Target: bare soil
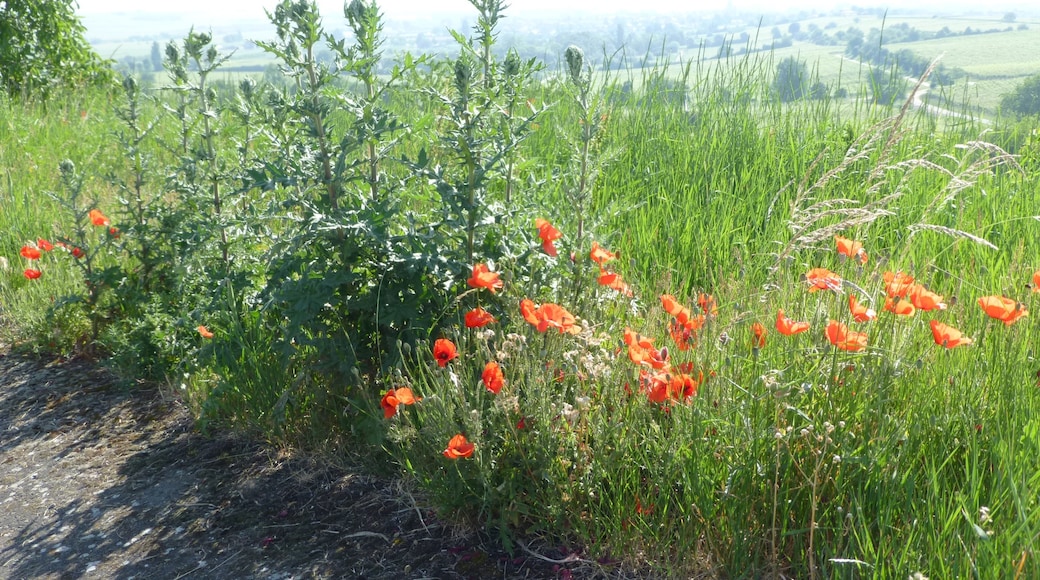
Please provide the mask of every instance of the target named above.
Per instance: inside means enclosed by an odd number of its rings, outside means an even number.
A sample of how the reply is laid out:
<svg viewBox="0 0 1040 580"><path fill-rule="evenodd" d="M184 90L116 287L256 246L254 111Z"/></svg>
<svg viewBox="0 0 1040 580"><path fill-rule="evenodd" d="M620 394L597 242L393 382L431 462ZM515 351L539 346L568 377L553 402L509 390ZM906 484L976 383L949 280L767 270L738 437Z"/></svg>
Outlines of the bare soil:
<svg viewBox="0 0 1040 580"><path fill-rule="evenodd" d="M155 387L120 385L112 376L86 362L48 359L0 353L0 579L54 578L193 578L585 578L612 573L558 549L508 555L483 533L446 525L399 481L366 475L303 452L273 448L240 434L225 433L208 437L198 433L183 402Z"/></svg>

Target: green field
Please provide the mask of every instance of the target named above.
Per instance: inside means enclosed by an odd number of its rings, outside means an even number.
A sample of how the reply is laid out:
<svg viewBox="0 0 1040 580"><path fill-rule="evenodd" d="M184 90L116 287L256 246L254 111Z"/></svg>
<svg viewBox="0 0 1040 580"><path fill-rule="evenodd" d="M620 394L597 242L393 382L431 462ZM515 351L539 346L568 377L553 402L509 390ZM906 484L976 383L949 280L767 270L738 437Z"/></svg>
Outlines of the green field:
<svg viewBox="0 0 1040 580"><path fill-rule="evenodd" d="M1040 387L1035 348L1040 342L1040 220L1033 193L1040 187L1040 132L994 116L985 123L874 104L857 89L865 71L835 54L840 48L800 44L772 53L691 62L688 77L673 63L605 74L574 49L545 73L494 55L494 25L445 61L402 64L396 76L376 75L375 43L359 43L335 72L316 60L321 36L303 13L286 24L298 45L277 44L287 76L279 86L214 83L243 77L208 65L209 44L191 36L160 92L127 81L118 90L68 91L47 103L0 98L0 329L18 349L102 359L128 380L165 383L195 411L200 430L245 429L274 442L354 455L374 469L410 480L440 516L481 529L511 550L532 539L566 547L609 576L636 570L649 577L1040 577ZM830 88L849 87L849 97L781 102L772 87L777 63L787 56L801 57ZM998 93L981 79L967 90L967 103L993 103ZM997 33L957 40L997 42ZM371 22L356 37L376 39Z"/></svg>

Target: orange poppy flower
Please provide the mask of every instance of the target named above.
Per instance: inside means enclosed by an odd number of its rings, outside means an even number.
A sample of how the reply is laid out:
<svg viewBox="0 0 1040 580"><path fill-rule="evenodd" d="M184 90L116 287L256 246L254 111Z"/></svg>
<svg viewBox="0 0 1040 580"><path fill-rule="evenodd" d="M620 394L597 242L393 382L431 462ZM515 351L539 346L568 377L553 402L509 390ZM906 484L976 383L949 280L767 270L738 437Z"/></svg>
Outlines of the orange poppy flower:
<svg viewBox="0 0 1040 580"><path fill-rule="evenodd" d="M947 304L943 302L943 296L937 294L927 289L922 284L913 284L907 293L908 297L913 305L918 309L923 311L936 310L946 310Z"/></svg>
<svg viewBox="0 0 1040 580"><path fill-rule="evenodd" d="M36 269L28 268L24 270L23 275L28 279L32 280L39 279L42 275L42 271Z"/></svg>
<svg viewBox="0 0 1040 580"><path fill-rule="evenodd" d="M991 317L1003 321L1005 325L1009 325L1021 318L1028 315L1028 310L1025 309L1024 305L1006 297L998 296L986 296L978 298L978 302L981 308Z"/></svg>
<svg viewBox="0 0 1040 580"><path fill-rule="evenodd" d="M486 264L482 263L474 265L472 274L467 282L470 287L479 288L484 288L489 289L493 294L498 289L503 288L503 283L499 278L498 272L491 272Z"/></svg>
<svg viewBox="0 0 1040 580"><path fill-rule="evenodd" d="M523 299L520 303L521 313L526 321L536 327L539 332L546 332L550 327L555 328L561 333L578 334L581 330L580 326L577 326L575 317L565 309L556 304L548 303L536 307L530 299Z"/></svg>
<svg viewBox="0 0 1040 580"><path fill-rule="evenodd" d="M538 229L538 234L542 241L543 250L551 257L557 257L558 253L553 243L556 240L561 238L563 235L546 220L538 217L535 221L536 228Z"/></svg>
<svg viewBox="0 0 1040 580"><path fill-rule="evenodd" d="M417 401L411 389L406 387L401 387L394 389L389 389L384 395L381 400L381 406L384 412L384 417L388 419L396 414L398 405L402 404L407 405L412 405Z"/></svg>
<svg viewBox="0 0 1040 580"><path fill-rule="evenodd" d="M465 326L468 328L479 328L494 322L496 321L492 315L483 309L478 307L471 310L466 313L464 318Z"/></svg>
<svg viewBox="0 0 1040 580"><path fill-rule="evenodd" d="M80 248L78 247L74 247L71 252L74 257L78 259L82 258L85 256L85 252Z"/></svg>
<svg viewBox="0 0 1040 580"><path fill-rule="evenodd" d="M703 323L703 315L698 315L698 317L684 324L674 319L669 325L669 334L680 350L683 351L689 350L690 347L695 345L696 332Z"/></svg>
<svg viewBox="0 0 1040 580"><path fill-rule="evenodd" d="M463 434L457 434L451 438L446 449L443 451L443 455L448 458L453 460L461 458L467 458L472 456L475 448L474 444L469 442Z"/></svg>
<svg viewBox="0 0 1040 580"><path fill-rule="evenodd" d="M867 264L868 258L861 242L856 241L836 235L835 238L838 253L849 258L855 258L862 264Z"/></svg>
<svg viewBox="0 0 1040 580"><path fill-rule="evenodd" d="M957 346L970 344L974 341L970 338L964 337L960 331L952 327L933 319L930 322L930 326L933 333L933 338L937 344L949 349Z"/></svg>
<svg viewBox="0 0 1040 580"><path fill-rule="evenodd" d="M777 331L784 335L788 336L798 334L807 331L810 327L810 323L806 322L795 322L785 316L783 311L781 308L778 312L776 322L776 327Z"/></svg>
<svg viewBox="0 0 1040 580"><path fill-rule="evenodd" d="M207 327L203 325L198 325L197 330L201 337L205 339L212 339L215 335Z"/></svg>
<svg viewBox="0 0 1040 580"><path fill-rule="evenodd" d="M820 290L838 290L842 285L842 279L839 275L824 268L812 268L805 276L805 280L809 287L809 292L814 292Z"/></svg>
<svg viewBox="0 0 1040 580"><path fill-rule="evenodd" d="M905 297L914 285L914 278L901 271L894 273L890 271L883 272L883 279L885 283L885 290L887 295L892 298L901 297Z"/></svg>
<svg viewBox="0 0 1040 580"><path fill-rule="evenodd" d="M36 260L40 258L41 254L40 250L35 247L28 245L24 245L21 249L20 254L25 258L29 260Z"/></svg>
<svg viewBox="0 0 1040 580"><path fill-rule="evenodd" d="M599 284L607 287L625 295L626 296L631 297L633 293L628 284L624 282L622 276L617 273L607 271L601 268L598 280Z"/></svg>
<svg viewBox="0 0 1040 580"><path fill-rule="evenodd" d="M497 362L491 361L486 364L482 374L482 380L487 390L495 394L499 394L505 383L504 374Z"/></svg>
<svg viewBox="0 0 1040 580"><path fill-rule="evenodd" d="M761 323L756 321L752 326L752 331L753 335L752 342L752 347L760 349L765 347L767 332L765 327Z"/></svg>
<svg viewBox="0 0 1040 580"><path fill-rule="evenodd" d="M665 368L667 364L668 353L666 349L657 350L653 345L652 339L634 331L627 327L624 332L624 342L628 347L628 354L631 361L639 365L646 365L659 370Z"/></svg>
<svg viewBox="0 0 1040 580"><path fill-rule="evenodd" d="M452 360L457 357L457 349L453 342L444 338L436 340L433 347L433 355L439 366L443 368Z"/></svg>
<svg viewBox="0 0 1040 580"><path fill-rule="evenodd" d="M616 259L618 255L603 248L596 242L594 241L591 248L590 255L590 259L598 264L602 267L605 263Z"/></svg>
<svg viewBox="0 0 1040 580"><path fill-rule="evenodd" d="M713 295L705 293L699 293L697 301L698 305L702 310L706 314L713 316L717 315L718 310L716 300Z"/></svg>
<svg viewBox="0 0 1040 580"><path fill-rule="evenodd" d="M1032 292L1037 293L1035 292L1040 292L1040 270L1037 270L1032 277L1033 283L1032 288Z"/></svg>
<svg viewBox="0 0 1040 580"><path fill-rule="evenodd" d="M647 382L646 391L650 401L656 403L663 403L668 400L684 401L696 395L698 387L698 381L689 375L664 371L652 375Z"/></svg>
<svg viewBox="0 0 1040 580"><path fill-rule="evenodd" d="M867 322L876 319L877 315L875 310L859 303L855 295L850 293L849 298L849 307L855 321L861 323Z"/></svg>
<svg viewBox="0 0 1040 580"><path fill-rule="evenodd" d="M41 250L48 252L54 249L54 245L47 240L40 238L37 242L37 247Z"/></svg>
<svg viewBox="0 0 1040 580"><path fill-rule="evenodd" d="M100 211L96 209L89 210L88 216L94 226L106 226L110 224L109 219Z"/></svg>
<svg viewBox="0 0 1040 580"><path fill-rule="evenodd" d="M826 336L831 344L842 350L851 351L858 351L867 347L867 333L853 332L848 330L847 326L837 321L830 320L825 330Z"/></svg>
<svg viewBox="0 0 1040 580"><path fill-rule="evenodd" d="M909 301L901 298L888 296L885 301L884 310L902 316L912 316L915 314L916 310L915 306Z"/></svg>

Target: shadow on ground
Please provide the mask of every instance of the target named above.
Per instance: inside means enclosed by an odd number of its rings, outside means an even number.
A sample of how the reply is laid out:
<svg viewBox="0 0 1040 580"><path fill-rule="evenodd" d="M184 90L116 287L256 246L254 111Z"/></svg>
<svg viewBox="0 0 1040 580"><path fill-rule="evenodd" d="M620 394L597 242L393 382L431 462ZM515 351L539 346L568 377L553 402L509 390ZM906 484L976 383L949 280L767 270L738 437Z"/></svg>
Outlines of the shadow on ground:
<svg viewBox="0 0 1040 580"><path fill-rule="evenodd" d="M445 527L398 482L352 473L308 456L272 449L240 436L205 437L195 432L188 412L180 401L153 388L128 389L117 385L108 375L86 363L0 355L0 578L420 578L553 577L570 572L542 559L506 557L479 536Z"/></svg>

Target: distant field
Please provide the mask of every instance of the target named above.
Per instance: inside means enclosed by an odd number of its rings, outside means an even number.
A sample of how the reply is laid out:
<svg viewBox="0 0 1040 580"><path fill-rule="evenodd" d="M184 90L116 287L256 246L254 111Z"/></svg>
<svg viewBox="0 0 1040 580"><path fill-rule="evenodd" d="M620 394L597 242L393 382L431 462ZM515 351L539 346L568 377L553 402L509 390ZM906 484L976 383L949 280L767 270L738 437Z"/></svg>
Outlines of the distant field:
<svg viewBox="0 0 1040 580"><path fill-rule="evenodd" d="M943 55L943 61L947 66L961 68L977 78L1026 76L1040 72L1040 26L1036 29L945 38L918 42L888 45L894 51L906 48L923 55Z"/></svg>

